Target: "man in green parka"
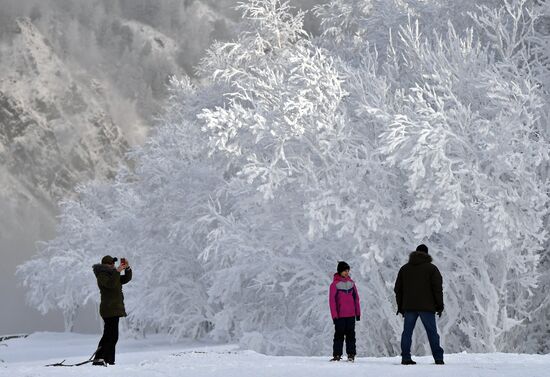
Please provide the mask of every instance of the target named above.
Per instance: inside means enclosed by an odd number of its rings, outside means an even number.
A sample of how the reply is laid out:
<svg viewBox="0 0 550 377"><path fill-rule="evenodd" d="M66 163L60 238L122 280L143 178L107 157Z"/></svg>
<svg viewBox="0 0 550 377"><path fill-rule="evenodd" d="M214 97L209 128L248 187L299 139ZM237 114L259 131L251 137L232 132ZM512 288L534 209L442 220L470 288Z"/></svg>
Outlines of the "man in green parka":
<svg viewBox="0 0 550 377"><path fill-rule="evenodd" d="M125 311L122 285L128 283L132 277L132 271L127 261L123 257L119 267L115 267L116 257L112 257L108 255L102 258L101 264L97 264L93 266L93 270L96 277L101 296L100 309L100 315L104 321L104 331L94 358L93 365L115 365L115 349L118 338L118 330L119 318L127 315ZM123 270L125 275L120 275Z"/></svg>

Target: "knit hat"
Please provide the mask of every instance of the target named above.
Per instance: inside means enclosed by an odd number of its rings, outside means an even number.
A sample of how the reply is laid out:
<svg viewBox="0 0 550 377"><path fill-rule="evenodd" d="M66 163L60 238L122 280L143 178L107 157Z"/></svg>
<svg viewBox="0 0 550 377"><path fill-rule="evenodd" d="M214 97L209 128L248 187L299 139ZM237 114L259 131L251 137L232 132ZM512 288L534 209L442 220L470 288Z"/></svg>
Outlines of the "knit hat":
<svg viewBox="0 0 550 377"><path fill-rule="evenodd" d="M344 271L349 270L350 270L350 266L345 262L344 261L340 261L337 266L337 273L340 274Z"/></svg>
<svg viewBox="0 0 550 377"><path fill-rule="evenodd" d="M422 244L421 244L417 246L416 251L427 253L428 253L428 247L426 245Z"/></svg>
<svg viewBox="0 0 550 377"><path fill-rule="evenodd" d="M112 256L107 255L103 257L101 261L102 264L111 264L115 263L118 259L116 257L112 257Z"/></svg>

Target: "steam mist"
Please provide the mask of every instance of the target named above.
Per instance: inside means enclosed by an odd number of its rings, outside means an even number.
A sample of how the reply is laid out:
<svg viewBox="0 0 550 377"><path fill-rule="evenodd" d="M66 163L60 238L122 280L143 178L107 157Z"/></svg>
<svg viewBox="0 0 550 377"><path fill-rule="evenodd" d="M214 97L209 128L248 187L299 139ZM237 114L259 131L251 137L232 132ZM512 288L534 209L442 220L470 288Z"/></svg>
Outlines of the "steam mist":
<svg viewBox="0 0 550 377"><path fill-rule="evenodd" d="M124 145L132 146L143 142L166 96L165 85L170 74L194 76L194 67L213 40L227 40L233 37L241 15L234 9L238 1L221 0L3 0L0 4L0 209L1 303L0 316L0 334L48 330L61 331L63 327L61 316L52 314L44 317L24 304L25 291L17 285L14 275L15 266L30 258L37 242L54 237L58 201L73 195L75 186L80 182L99 177L107 177L123 161ZM97 308L87 308L74 329L81 332L98 331ZM70 97L72 111L57 110L65 105L59 95L68 89L58 83L68 76L76 89ZM95 130L98 125L116 131L114 136L106 136L97 144L87 145L90 129ZM24 135L26 119L34 119L32 126L52 137L51 143L38 142L44 137ZM297 0L290 2L298 8L307 9L322 1ZM102 114L101 122L91 126L87 124L90 109ZM306 28L315 34L318 25L311 13L306 19ZM19 132L25 137L17 153L12 135ZM75 159L76 151L86 151L84 164ZM39 55L35 46L43 46L49 56ZM20 22L23 18L30 29L22 31Z"/></svg>

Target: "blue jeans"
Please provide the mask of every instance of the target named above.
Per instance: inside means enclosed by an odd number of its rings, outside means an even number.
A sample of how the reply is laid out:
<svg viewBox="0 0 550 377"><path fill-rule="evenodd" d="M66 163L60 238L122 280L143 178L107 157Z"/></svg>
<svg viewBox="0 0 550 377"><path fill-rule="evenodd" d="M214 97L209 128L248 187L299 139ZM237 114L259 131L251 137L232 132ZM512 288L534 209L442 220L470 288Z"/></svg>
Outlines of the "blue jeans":
<svg viewBox="0 0 550 377"><path fill-rule="evenodd" d="M431 312L415 311L406 311L404 314L404 330L401 339L401 347L402 351L401 355L403 360L411 360L411 354L412 336L417 319L420 317L426 331L434 360L443 360L444 351L440 345L440 339L437 330L435 317L435 313Z"/></svg>

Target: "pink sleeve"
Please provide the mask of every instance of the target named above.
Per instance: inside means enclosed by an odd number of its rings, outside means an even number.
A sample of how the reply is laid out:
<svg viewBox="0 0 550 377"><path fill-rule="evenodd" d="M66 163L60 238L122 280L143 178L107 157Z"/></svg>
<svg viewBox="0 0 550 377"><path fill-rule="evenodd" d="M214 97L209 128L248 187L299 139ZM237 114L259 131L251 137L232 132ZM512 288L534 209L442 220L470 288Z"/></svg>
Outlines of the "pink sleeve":
<svg viewBox="0 0 550 377"><path fill-rule="evenodd" d="M355 302L355 310L356 316L361 316L361 313L360 300L357 288L355 284L354 283L355 297L356 297Z"/></svg>
<svg viewBox="0 0 550 377"><path fill-rule="evenodd" d="M338 315L336 303L336 287L334 283L333 282L330 286L329 293L329 303L331 314L332 319L334 319L338 318Z"/></svg>

